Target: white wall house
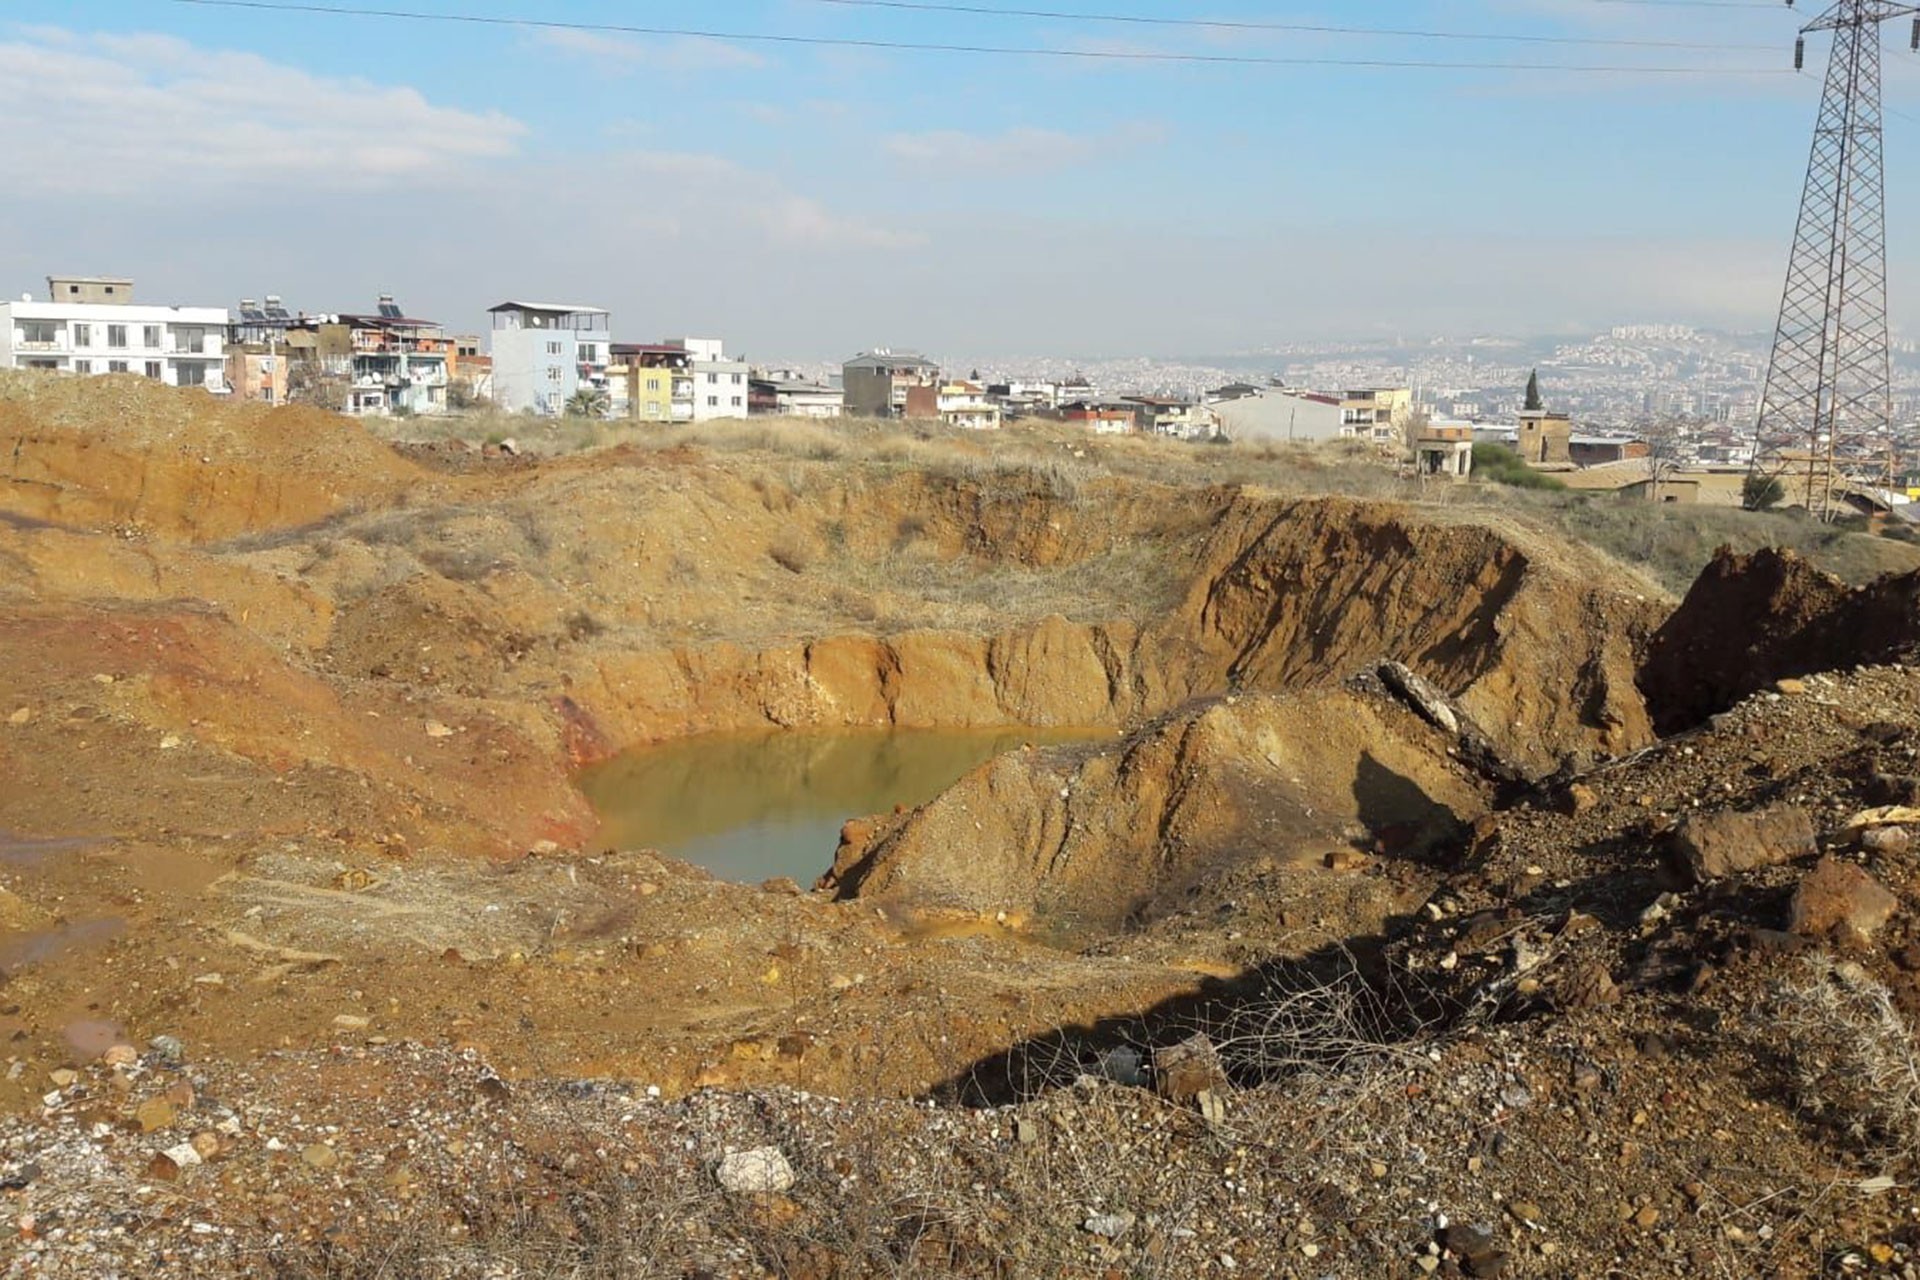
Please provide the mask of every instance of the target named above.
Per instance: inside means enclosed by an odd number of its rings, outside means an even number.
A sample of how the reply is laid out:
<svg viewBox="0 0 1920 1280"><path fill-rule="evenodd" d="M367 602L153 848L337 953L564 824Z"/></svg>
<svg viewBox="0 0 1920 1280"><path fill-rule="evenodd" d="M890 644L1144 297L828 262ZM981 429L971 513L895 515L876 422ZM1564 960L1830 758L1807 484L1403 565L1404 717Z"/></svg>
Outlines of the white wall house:
<svg viewBox="0 0 1920 1280"><path fill-rule="evenodd" d="M693 398L693 421L742 418L749 417L750 368L747 363L726 356L723 339L713 338L685 337L669 341L688 352Z"/></svg>
<svg viewBox="0 0 1920 1280"><path fill-rule="evenodd" d="M695 421L736 418L746 418L749 414L749 367L745 362L730 360L696 360L690 363L693 383Z"/></svg>
<svg viewBox="0 0 1920 1280"><path fill-rule="evenodd" d="M22 300L0 304L0 368L36 369L82 376L114 373L144 376L174 387L200 387L217 394L226 393L225 346L229 316L225 308L133 304L132 282L88 277L49 277L49 301Z"/></svg>
<svg viewBox="0 0 1920 1280"><path fill-rule="evenodd" d="M1002 424L1001 409L991 401L979 385L964 380L941 385L936 392L936 414L949 426L973 429L998 429Z"/></svg>
<svg viewBox="0 0 1920 1280"><path fill-rule="evenodd" d="M530 411L551 417L562 414L569 399L582 388L608 390L607 369L611 354L610 314L604 309L581 305L507 301L490 309L492 320L493 399L499 407L510 412Z"/></svg>

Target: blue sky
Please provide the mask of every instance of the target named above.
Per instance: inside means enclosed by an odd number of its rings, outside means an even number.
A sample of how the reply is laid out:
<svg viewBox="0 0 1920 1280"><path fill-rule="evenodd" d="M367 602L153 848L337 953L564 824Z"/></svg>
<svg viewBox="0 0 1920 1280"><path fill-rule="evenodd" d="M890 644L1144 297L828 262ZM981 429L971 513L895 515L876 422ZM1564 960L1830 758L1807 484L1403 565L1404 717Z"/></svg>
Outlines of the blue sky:
<svg viewBox="0 0 1920 1280"><path fill-rule="evenodd" d="M484 307L509 295L591 301L611 307L625 337L717 332L750 355L829 358L878 342L981 354L1202 354L1319 337L1563 331L1645 319L1764 327L1779 288L1826 48L1815 38L1805 75L1787 74L1799 14L1780 5L1554 0L1465 4L1006 0L1006 7L1696 45L1663 48L1250 31L901 11L800 0L726 0L703 4L416 0L377 7L866 40L1283 57L1688 68L1680 74L1086 62L264 12L146 0L73 0L42 24L0 25L0 110L34 122L0 158L0 288L22 293L52 270L133 274L147 297L220 302L274 290L312 311L363 308L383 289L452 326L478 327ZM1895 232L1920 205L1920 57L1887 32L1889 198ZM1894 246L1895 322L1920 317L1920 254Z"/></svg>

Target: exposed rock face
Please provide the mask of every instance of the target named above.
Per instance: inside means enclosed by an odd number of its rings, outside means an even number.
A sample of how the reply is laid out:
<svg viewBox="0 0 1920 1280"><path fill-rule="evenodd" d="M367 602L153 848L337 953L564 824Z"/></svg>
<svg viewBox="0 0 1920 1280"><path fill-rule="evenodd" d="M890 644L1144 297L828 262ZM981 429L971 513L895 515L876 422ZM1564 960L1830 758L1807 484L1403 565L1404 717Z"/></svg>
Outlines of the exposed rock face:
<svg viewBox="0 0 1920 1280"><path fill-rule="evenodd" d="M809 725L942 726L1119 724L1230 688L1280 690L1334 684L1391 657L1405 663L1456 700L1489 733L1500 752L1534 772L1547 772L1567 753L1619 752L1647 744L1653 733L1633 682L1636 653L1660 615L1658 603L1592 588L1599 565L1536 563L1491 528L1426 524L1408 510L1335 500L1287 501L1235 494L1224 501L1180 607L1152 624L1074 622L1058 616L992 637L918 630L884 638L850 635L751 650L725 644L600 655L574 678L575 696L614 741L648 740L712 730Z"/></svg>
<svg viewBox="0 0 1920 1280"><path fill-rule="evenodd" d="M1638 679L1656 728L1664 735L1689 728L1779 680L1816 672L1896 660L1920 648L1920 573L1890 576L1855 589L1788 552L1771 548L1740 556L1723 549L1701 574L1679 608L1656 633Z"/></svg>
<svg viewBox="0 0 1920 1280"><path fill-rule="evenodd" d="M1242 498L1223 514L1179 616L1179 634L1201 649L1203 681L1194 692L1223 687L1291 688L1340 680L1384 658L1398 659L1447 693L1494 738L1502 753L1543 773L1573 749L1617 752L1650 742L1652 730L1632 681L1638 649L1660 615L1658 604L1590 585L1608 579L1597 557L1564 556L1557 562L1530 557L1515 541L1486 526L1431 523L1404 508L1339 501L1280 503Z"/></svg>
<svg viewBox="0 0 1920 1280"><path fill-rule="evenodd" d="M1260 855L1318 865L1328 848L1377 840L1409 852L1452 836L1486 804L1481 784L1447 756L1445 736L1397 705L1341 689L1278 695L1244 695L1167 717L1116 744L1012 753L987 763L931 803L907 815L869 845L845 844L828 881L844 894L904 898L917 906L978 912L1045 913L1107 923L1141 910L1223 864Z"/></svg>

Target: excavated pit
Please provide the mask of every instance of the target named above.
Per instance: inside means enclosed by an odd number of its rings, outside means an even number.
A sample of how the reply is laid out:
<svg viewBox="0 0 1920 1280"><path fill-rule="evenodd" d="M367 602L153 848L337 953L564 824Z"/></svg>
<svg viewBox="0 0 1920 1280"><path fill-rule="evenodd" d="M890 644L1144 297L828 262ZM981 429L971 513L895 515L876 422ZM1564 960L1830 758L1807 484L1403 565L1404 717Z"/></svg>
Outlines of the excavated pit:
<svg viewBox="0 0 1920 1280"><path fill-rule="evenodd" d="M458 1021L483 1027L502 1014L486 991L492 966L559 955L553 997L570 1007L581 963L617 986L651 966L649 1007L553 1036L576 1065L604 1064L616 1045L688 1041L684 1082L795 1071L780 1053L703 1059L714 1038L759 1042L792 973L862 992L880 951L932 937L977 938L984 1008L1125 1008L1226 962L1172 951L1159 966L1051 959L1044 979L997 959L1009 925L1084 941L1142 929L1232 876L1272 866L1337 934L1374 923L1418 885L1350 884L1326 864L1357 856L1421 865L1496 800L1502 777L1538 777L1654 740L1635 674L1668 603L1601 556L1478 513L1171 483L999 459L970 440L846 456L776 431L745 451L626 448L539 462L434 466L325 415L257 413L112 381L93 388L54 383L0 396L11 481L0 493L0 669L4 669L9 827L28 840L99 839L99 851L51 864L39 896L145 893L118 951L212 936L239 953L207 960L326 990L347 955L388 969L341 992L397 983L403 1008L470 999ZM1003 753L917 807L852 823L813 866L834 892L787 901L651 860L641 830L606 841L577 773L626 749L743 734L1090 730L1102 741ZM986 1016L921 1054L893 1052L886 1077L913 1088L1019 1032ZM1387 662L1423 677L1474 737L1439 726L1371 678ZM250 1044L287 1029L225 1021L196 989L193 1028ZM423 954L458 966L416 989Z"/></svg>
<svg viewBox="0 0 1920 1280"><path fill-rule="evenodd" d="M555 762L590 763L628 747L711 733L846 728L1127 727L1219 693L1330 688L1387 658L1409 663L1484 725L1503 753L1529 772L1645 744L1652 732L1632 676L1660 604L1592 585L1609 579L1597 559L1568 548L1525 547L1515 533L1399 507L1107 480L1066 487L1033 470L937 469L796 462L731 467L686 451L618 453L473 476L426 471L323 415L226 410L194 416L141 399L146 431L94 424L73 403L1 403L13 440L8 507L35 522L3 531L19 648L52 639L43 678L84 679L104 663L127 668L141 696L124 714L279 770L295 763L362 773L409 796L395 830L412 844L445 844L461 817L486 832L489 851L589 836L593 819Z"/></svg>

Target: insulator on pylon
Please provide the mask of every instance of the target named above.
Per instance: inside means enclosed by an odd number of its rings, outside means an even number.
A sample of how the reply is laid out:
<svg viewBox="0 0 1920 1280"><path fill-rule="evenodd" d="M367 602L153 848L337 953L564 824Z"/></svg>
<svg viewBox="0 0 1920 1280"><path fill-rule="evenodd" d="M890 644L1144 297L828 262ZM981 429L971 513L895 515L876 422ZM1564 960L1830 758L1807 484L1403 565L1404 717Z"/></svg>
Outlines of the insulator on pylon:
<svg viewBox="0 0 1920 1280"><path fill-rule="evenodd" d="M1794 55L1794 70L1799 71L1804 69L1805 51L1805 39L1803 37L1796 40Z"/></svg>
<svg viewBox="0 0 1920 1280"><path fill-rule="evenodd" d="M1910 48L1916 51L1920 51L1920 17L1916 17L1913 24L1911 44Z"/></svg>

